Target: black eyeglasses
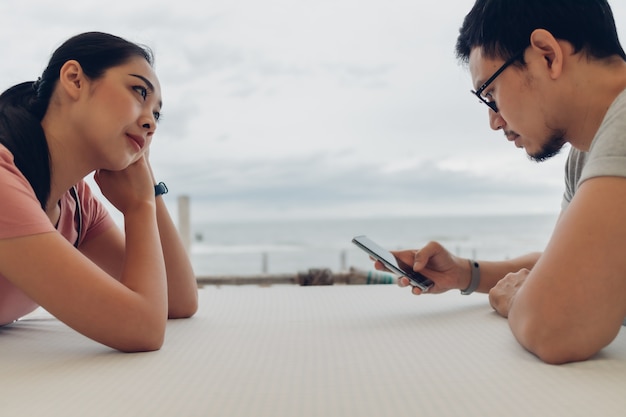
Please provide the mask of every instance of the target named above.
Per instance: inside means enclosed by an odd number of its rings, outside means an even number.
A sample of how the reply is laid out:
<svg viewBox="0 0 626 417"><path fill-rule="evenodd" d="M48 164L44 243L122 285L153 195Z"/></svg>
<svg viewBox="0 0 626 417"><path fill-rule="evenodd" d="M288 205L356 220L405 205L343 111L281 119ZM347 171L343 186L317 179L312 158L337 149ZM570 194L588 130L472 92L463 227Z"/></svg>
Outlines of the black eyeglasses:
<svg viewBox="0 0 626 417"><path fill-rule="evenodd" d="M496 113L498 113L498 109L495 101L490 100L490 98L482 95L484 91L505 69L523 56L526 49L525 47L523 50L513 56L509 59L476 91L471 90L472 93L488 106Z"/></svg>

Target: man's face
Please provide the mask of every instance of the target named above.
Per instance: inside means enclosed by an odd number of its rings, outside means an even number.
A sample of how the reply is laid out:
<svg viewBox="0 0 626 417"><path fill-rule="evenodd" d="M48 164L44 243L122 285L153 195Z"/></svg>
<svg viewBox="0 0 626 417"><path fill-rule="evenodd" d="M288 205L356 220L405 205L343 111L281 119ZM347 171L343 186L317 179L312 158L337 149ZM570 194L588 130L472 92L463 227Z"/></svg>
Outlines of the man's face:
<svg viewBox="0 0 626 417"><path fill-rule="evenodd" d="M548 102L532 73L533 65L529 60L525 69L515 65L507 65L503 59L486 57L480 48L474 48L470 55L469 63L474 89L480 91L481 86L500 70L502 70L481 93L481 97L492 104L488 107L491 129L498 130L502 129L507 139L515 143L518 148L524 148L531 159L538 161L542 161L557 154L565 142L563 130L551 127L554 123L549 122Z"/></svg>

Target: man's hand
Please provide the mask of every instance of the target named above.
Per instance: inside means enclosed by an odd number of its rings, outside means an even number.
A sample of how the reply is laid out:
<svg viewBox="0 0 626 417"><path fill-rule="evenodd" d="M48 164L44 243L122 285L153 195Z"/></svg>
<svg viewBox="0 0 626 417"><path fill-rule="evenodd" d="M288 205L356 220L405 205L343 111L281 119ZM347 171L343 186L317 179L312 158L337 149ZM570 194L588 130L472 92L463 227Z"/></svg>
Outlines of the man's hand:
<svg viewBox="0 0 626 417"><path fill-rule="evenodd" d="M413 250L391 251L392 254L399 260L412 267L414 271L421 273L433 281L434 286L428 290L428 294L435 294L442 293L451 289L457 289L466 288L470 277L470 268L467 259L460 258L453 255L440 244L436 242L430 242L420 250ZM409 280L405 277L400 277L397 283L402 287L409 286ZM417 287L410 287L413 294L418 295L423 292ZM385 270L384 265L378 261L374 265L377 270Z"/></svg>
<svg viewBox="0 0 626 417"><path fill-rule="evenodd" d="M489 301L494 310L503 317L507 318L516 295L519 289L525 281L530 271L527 269L522 269L515 273L509 273L496 284L489 292Z"/></svg>

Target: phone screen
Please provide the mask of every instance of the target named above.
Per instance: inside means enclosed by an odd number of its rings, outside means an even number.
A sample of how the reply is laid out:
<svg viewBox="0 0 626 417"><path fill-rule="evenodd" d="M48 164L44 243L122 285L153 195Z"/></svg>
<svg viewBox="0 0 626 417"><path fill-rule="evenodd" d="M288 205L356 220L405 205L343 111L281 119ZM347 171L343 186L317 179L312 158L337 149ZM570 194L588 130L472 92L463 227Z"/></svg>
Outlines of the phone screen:
<svg viewBox="0 0 626 417"><path fill-rule="evenodd" d="M383 248L364 235L353 237L352 242L353 243L374 258L382 262L388 270L397 275L402 276L406 276L409 280L412 286L416 286L425 292L433 285L432 281L423 275L414 271L407 265L401 262L387 250Z"/></svg>

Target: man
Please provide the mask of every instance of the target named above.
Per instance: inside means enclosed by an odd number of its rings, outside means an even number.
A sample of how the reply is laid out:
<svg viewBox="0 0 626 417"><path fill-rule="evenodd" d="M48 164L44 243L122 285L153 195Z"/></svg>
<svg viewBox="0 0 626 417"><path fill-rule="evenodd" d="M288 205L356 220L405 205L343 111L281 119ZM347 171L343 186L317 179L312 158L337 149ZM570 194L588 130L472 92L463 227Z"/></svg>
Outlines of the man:
<svg viewBox="0 0 626 417"><path fill-rule="evenodd" d="M566 168L566 188L562 212L545 251L502 262L474 262L454 256L434 241L419 250L394 252L398 258L408 263L435 283L430 292L437 293L456 288L467 294L474 291L489 292L491 304L497 312L508 319L511 329L521 345L549 364L587 360L616 338L626 313L626 57L618 39L612 12L606 0L477 0L461 27L456 47L458 59L469 65L476 96L488 106L490 124L493 129L503 131L508 139L534 159L540 161L556 154L566 142L572 145ZM401 278L400 285L408 285L408 279Z"/></svg>

